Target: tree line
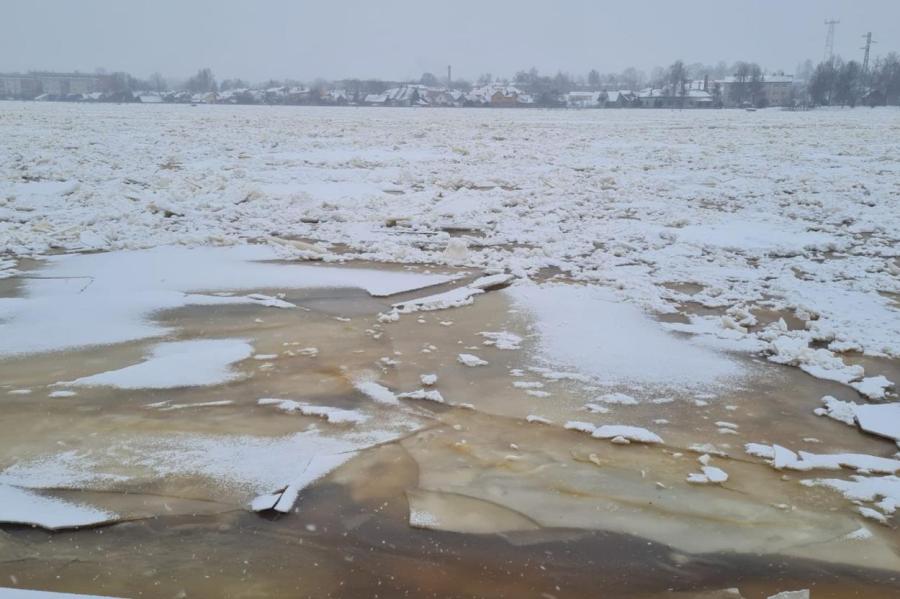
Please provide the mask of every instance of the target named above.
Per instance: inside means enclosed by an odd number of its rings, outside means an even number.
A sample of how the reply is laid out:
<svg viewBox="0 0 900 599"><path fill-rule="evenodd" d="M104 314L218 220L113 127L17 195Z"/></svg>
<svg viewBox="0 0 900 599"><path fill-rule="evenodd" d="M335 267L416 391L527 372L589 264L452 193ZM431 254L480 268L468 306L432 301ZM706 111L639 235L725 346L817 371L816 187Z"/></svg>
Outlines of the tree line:
<svg viewBox="0 0 900 599"><path fill-rule="evenodd" d="M714 95L718 92L712 82L732 76L739 101L756 104L767 75L758 63L741 61L730 64L721 61L717 64L685 63L678 59L667 68L657 67L648 73L632 67L619 72L601 73L596 68L583 75L574 75L561 71L551 74L542 74L534 67L516 72L512 78L499 78L485 72L474 81L458 79L449 82L426 71L417 81L389 82L377 79L347 79L336 81L317 80L305 84L296 80L269 80L253 86L241 78L217 81L211 69L204 67L182 82L170 82L157 72L143 80L121 72L109 74L112 90L117 93L177 90L200 93L245 89L252 87L260 89L308 86L313 97L323 97L331 88L343 89L351 99L361 99L370 94L380 94L393 85L415 83L433 87L446 87L466 92L476 86L497 85L513 85L534 98L535 104L548 106L557 105L560 95L579 90L626 90L635 91L647 88L665 89L673 95L685 95L689 81L710 81L707 91ZM796 74L807 103L817 106L900 105L900 56L893 52L875 60L868 70L855 60L843 61L839 56L814 66L809 60L798 66Z"/></svg>

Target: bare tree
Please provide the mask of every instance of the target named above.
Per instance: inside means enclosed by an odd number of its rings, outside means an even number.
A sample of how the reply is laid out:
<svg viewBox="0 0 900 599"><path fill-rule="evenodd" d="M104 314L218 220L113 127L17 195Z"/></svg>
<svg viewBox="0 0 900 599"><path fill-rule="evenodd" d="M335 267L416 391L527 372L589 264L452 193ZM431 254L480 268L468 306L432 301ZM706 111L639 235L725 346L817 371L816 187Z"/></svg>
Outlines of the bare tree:
<svg viewBox="0 0 900 599"><path fill-rule="evenodd" d="M188 79L186 83L186 88L193 93L203 93L217 91L216 81L210 68L202 68L195 75Z"/></svg>
<svg viewBox="0 0 900 599"><path fill-rule="evenodd" d="M151 86L155 91L160 92L164 91L166 88L166 81L162 75L158 72L153 72L149 78L149 82Z"/></svg>

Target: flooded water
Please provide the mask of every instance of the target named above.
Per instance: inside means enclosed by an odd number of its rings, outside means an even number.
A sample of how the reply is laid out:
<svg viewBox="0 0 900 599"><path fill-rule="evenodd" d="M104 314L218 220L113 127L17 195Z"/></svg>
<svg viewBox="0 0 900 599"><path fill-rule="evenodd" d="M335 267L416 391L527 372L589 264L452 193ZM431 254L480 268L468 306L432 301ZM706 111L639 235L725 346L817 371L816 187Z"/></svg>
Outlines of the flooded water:
<svg viewBox="0 0 900 599"><path fill-rule="evenodd" d="M732 384L691 391L622 385L609 387L545 376L528 315L516 309L507 292L492 291L459 308L402 315L396 323L377 318L395 303L447 287L379 299L355 289L254 290L296 304L294 310L248 305L195 306L158 313L152 318L174 332L164 340L243 339L252 343L254 356L235 364L240 377L217 386L135 390L56 384L138 363L160 339L0 359L0 482L28 485L48 495L115 513L113 524L58 532L8 523L0 528L0 585L132 597L664 597L693 597L735 586L746 597L764 597L786 589L812 588L814 597L896 597L900 591L900 546L894 529L867 522L872 538L862 542L845 539L863 524L851 503L830 490L798 484L810 473L780 472L743 452L744 442L779 444L796 449L891 456L897 446L813 414L822 394L850 400L849 388L745 356L733 356L744 374ZM277 491L285 465L310 463L307 440L329 457L342 456L328 474L304 488L290 513L251 513L248 502L261 493ZM583 406L600 393L623 392L640 400L636 405L609 404L601 419L649 428L664 438L660 445L619 445L562 427L569 420L598 422ZM414 398L383 406L358 390L359 380L372 380L398 393L420 390L422 374L435 374L444 404ZM260 398L276 398L359 412L366 420L349 426L257 404ZM713 451L712 463L730 474L724 485L690 485L685 478L699 469L698 456ZM521 347L508 350L485 344L485 331L522 336ZM1 280L0 294L13 298L22 293L20 279ZM894 362L860 358L874 372L897 373ZM489 363L475 368L459 363L459 353L473 353ZM529 415L551 423L528 422Z"/></svg>

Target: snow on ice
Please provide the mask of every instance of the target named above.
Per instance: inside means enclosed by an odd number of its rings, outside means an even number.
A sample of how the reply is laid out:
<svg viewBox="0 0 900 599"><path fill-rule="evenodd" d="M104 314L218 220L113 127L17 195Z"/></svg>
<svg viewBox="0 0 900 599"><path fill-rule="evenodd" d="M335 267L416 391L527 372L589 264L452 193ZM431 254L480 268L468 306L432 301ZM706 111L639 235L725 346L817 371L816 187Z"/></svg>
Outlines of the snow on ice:
<svg viewBox="0 0 900 599"><path fill-rule="evenodd" d="M126 389L167 389L183 387L217 385L239 378L240 374L229 368L234 364L251 356L253 351L252 346L244 340L230 339L214 340L196 340L162 343L155 346L147 359L140 363L117 370L100 373L59 384L66 386L108 386Z"/></svg>

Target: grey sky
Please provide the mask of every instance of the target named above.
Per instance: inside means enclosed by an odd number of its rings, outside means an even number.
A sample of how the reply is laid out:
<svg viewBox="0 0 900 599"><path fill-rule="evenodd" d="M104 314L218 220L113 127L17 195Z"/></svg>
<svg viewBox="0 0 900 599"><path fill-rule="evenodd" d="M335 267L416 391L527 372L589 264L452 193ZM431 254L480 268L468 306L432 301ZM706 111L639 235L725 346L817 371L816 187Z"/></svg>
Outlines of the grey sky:
<svg viewBox="0 0 900 599"><path fill-rule="evenodd" d="M0 17L5 29L0 37L0 71L41 69L93 71L98 66L145 76L156 70L170 76L186 76L202 66L210 66L219 79L238 76L249 79L373 77L396 79L419 76L424 70L443 75L452 63L455 75L472 78L486 72L509 77L517 70L534 66L543 72L561 70L582 75L592 67L606 73L630 66L646 69L680 58L688 62L755 60L767 69L791 71L804 58L822 59L826 17L839 18L834 50L846 58L861 58L861 35L870 29L878 41L874 54L900 49L900 0L439 0L315 0L1 0Z"/></svg>

